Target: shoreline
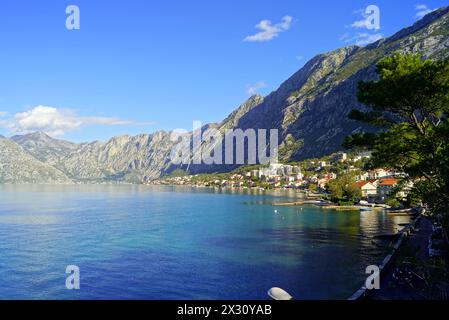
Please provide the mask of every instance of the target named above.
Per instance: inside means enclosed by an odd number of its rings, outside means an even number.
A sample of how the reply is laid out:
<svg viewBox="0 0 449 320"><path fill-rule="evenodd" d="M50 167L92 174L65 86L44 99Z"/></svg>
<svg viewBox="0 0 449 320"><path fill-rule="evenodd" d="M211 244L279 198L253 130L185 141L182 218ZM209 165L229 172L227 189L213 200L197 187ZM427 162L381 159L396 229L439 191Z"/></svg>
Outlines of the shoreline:
<svg viewBox="0 0 449 320"><path fill-rule="evenodd" d="M245 192L252 191L265 192L269 194L275 192L293 192L297 195L293 197L286 196L290 198L297 198L298 201L273 202L271 205L281 207L310 205L322 208L338 211L364 211L368 212L373 211L375 212L384 211L390 216L415 216L416 214L413 208L406 208L398 209L392 208L384 204L358 205L339 205L320 198L326 194L313 193L308 190L289 188L273 188L269 189L257 187L216 187L186 184L187 185L167 184L162 186L177 187L185 187L199 189L205 189L225 191L234 191L243 193ZM160 186L162 185L152 184L144 184L148 186Z"/></svg>
<svg viewBox="0 0 449 320"><path fill-rule="evenodd" d="M397 238L394 242L391 249L382 261L379 267L379 277L383 278L391 271L391 267L397 257L399 250L413 233L423 218L423 214L425 213L425 210L421 210L417 217L396 234ZM360 288L351 295L347 300L357 301L358 300L369 299L372 290L367 289L364 283Z"/></svg>

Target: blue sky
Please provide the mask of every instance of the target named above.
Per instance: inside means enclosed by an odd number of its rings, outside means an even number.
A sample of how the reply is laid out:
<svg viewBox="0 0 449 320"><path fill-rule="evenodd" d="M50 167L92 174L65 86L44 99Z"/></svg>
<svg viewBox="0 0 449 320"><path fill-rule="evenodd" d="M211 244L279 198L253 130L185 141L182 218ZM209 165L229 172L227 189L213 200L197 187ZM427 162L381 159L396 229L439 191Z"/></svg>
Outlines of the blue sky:
<svg viewBox="0 0 449 320"><path fill-rule="evenodd" d="M220 121L254 92L266 94L274 90L314 55L364 40L390 35L416 21L417 14L446 5L445 1L434 0L416 1L357 1L247 0L236 1L222 0L70 0L2 0L0 4L0 38L2 42L0 53L0 134L9 136L15 133L41 129L63 138L76 141L105 140L115 135L146 133L162 129L191 128L193 119L204 123ZM360 12L369 5L377 5L380 9L380 31L351 27L354 22L364 19ZM80 8L81 30L67 30L65 24L67 16L66 7L72 4Z"/></svg>

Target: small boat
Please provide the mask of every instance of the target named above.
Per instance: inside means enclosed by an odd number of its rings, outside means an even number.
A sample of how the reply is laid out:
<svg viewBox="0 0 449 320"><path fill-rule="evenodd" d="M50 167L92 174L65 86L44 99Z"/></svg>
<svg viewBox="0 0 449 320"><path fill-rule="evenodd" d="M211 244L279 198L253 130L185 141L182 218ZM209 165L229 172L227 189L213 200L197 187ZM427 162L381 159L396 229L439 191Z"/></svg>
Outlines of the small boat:
<svg viewBox="0 0 449 320"><path fill-rule="evenodd" d="M268 291L268 295L274 300L293 300L293 297L283 289L277 287L273 287Z"/></svg>
<svg viewBox="0 0 449 320"><path fill-rule="evenodd" d="M364 207L360 208L361 213L362 212L366 212L373 211L373 208L371 207Z"/></svg>

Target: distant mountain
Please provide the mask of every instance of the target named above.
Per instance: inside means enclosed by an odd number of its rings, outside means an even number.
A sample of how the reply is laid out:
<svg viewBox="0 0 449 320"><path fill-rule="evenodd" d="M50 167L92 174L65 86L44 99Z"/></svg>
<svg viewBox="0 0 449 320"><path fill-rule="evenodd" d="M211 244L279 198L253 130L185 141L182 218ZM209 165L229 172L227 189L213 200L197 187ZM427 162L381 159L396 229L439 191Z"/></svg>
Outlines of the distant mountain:
<svg viewBox="0 0 449 320"><path fill-rule="evenodd" d="M169 166L169 155L171 151L173 143L170 142L170 133L160 131L153 134L146 134L135 136L125 136L115 137L105 143L97 142L79 145L77 149L61 159L56 166L63 171L70 177L84 182L97 181L123 181L137 183L160 176Z"/></svg>
<svg viewBox="0 0 449 320"><path fill-rule="evenodd" d="M19 136L15 136L11 137L11 141L12 140L20 145L37 159L44 162L48 163L52 165L57 164L60 160L62 158L66 156L79 147L77 144L71 142L60 140L55 139L42 132L36 132L34 133Z"/></svg>
<svg viewBox="0 0 449 320"><path fill-rule="evenodd" d="M68 183L72 182L66 175L59 170L48 164L43 163L35 158L27 152L19 145L13 141L0 136L0 183L46 183L50 184Z"/></svg>
<svg viewBox="0 0 449 320"><path fill-rule="evenodd" d="M97 141L90 143L77 144L52 138L44 133L38 132L20 136L15 136L10 139L17 143L31 155L37 159L46 163L63 172L73 180L83 182L119 181L138 182L158 176L163 172L168 161L172 145L170 141L169 133L159 132L150 135L128 136L115 137L106 142Z"/></svg>
<svg viewBox="0 0 449 320"><path fill-rule="evenodd" d="M281 160L298 160L326 155L341 150L345 136L364 130L375 130L348 119L347 115L353 108L365 111L366 107L358 103L356 95L358 81L376 80L375 64L381 59L397 51L418 53L427 58L440 59L449 57L449 7L445 7L429 14L412 26L404 29L389 38L383 39L365 47L351 46L318 55L308 62L276 90L266 97L257 95L250 98L220 123L204 125L203 130L214 127L223 133L227 129L279 129ZM140 182L164 175L180 167L170 162L169 155L174 143L170 141L170 132L157 132L152 134L116 137L106 142L96 142L81 144L76 144L51 138L41 133L13 137L14 144L8 146L4 137L1 142L15 152L28 163L27 167L30 171L35 166L55 169L50 176L63 180L71 179L86 182L117 181ZM0 177L13 176L17 182L21 176L16 170L20 169L12 161L11 155L5 156L2 148L0 160ZM206 165L181 166L193 173L228 171L236 166Z"/></svg>

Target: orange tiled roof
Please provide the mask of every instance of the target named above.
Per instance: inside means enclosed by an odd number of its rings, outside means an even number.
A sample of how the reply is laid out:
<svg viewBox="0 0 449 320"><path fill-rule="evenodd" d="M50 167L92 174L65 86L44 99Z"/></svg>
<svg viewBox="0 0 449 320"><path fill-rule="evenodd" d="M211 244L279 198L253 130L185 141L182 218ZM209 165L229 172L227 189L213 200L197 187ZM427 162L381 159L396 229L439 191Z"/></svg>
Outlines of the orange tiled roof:
<svg viewBox="0 0 449 320"><path fill-rule="evenodd" d="M365 186L367 184L371 182L369 181L358 181L360 182L356 182L357 187L361 188Z"/></svg>
<svg viewBox="0 0 449 320"><path fill-rule="evenodd" d="M396 185L399 181L397 179L393 178L384 178L386 179L381 179L379 183L379 185L384 186L392 186Z"/></svg>

